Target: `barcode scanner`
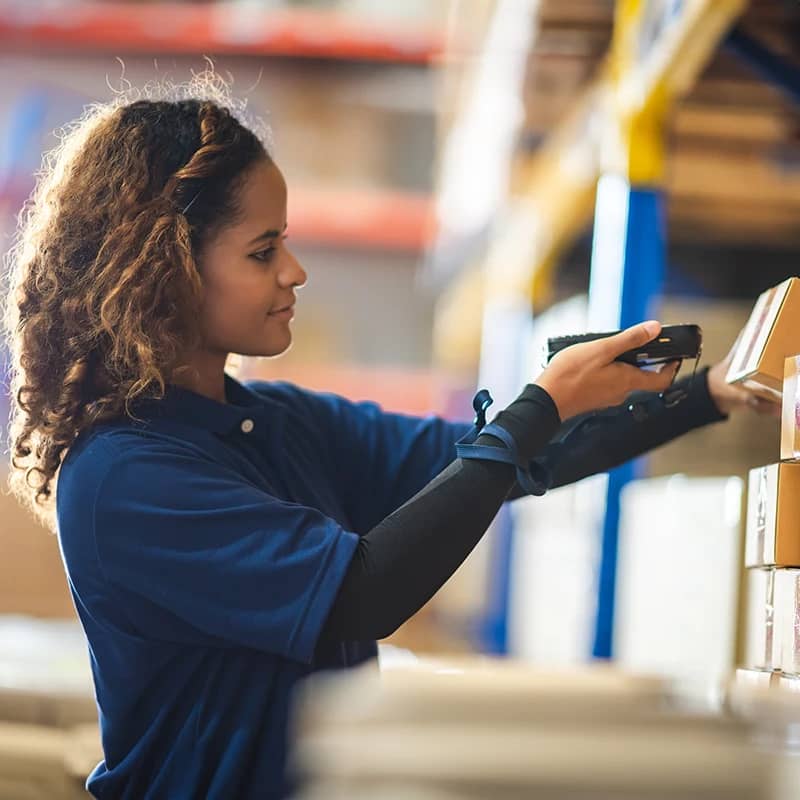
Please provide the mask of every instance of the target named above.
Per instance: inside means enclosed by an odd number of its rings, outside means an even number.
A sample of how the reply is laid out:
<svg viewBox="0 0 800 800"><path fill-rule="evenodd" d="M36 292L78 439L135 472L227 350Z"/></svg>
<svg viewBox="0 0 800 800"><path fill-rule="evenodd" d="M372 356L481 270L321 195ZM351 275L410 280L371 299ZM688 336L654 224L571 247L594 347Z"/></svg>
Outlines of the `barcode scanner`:
<svg viewBox="0 0 800 800"><path fill-rule="evenodd" d="M695 361L692 377L695 375L702 351L702 329L696 324L664 325L659 335L649 342L637 348L629 350L617 356L615 360L642 368L674 361L681 363L688 358ZM558 353L570 346L613 336L621 331L594 333L549 337L547 343L547 364ZM687 389L668 389L660 395L668 407L674 406L686 396L691 386L691 381ZM628 408L638 419L643 412L632 403Z"/></svg>

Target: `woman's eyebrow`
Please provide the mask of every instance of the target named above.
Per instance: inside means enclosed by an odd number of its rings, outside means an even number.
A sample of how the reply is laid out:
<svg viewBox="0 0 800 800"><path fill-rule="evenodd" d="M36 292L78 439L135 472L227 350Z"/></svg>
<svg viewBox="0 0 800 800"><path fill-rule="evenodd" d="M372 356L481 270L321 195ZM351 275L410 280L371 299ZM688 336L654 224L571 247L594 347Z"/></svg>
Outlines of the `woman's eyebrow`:
<svg viewBox="0 0 800 800"><path fill-rule="evenodd" d="M248 246L254 244L259 241L267 239L275 238L279 236L286 231L288 224L284 224L282 231L277 229L272 229L268 230L257 236L248 243Z"/></svg>

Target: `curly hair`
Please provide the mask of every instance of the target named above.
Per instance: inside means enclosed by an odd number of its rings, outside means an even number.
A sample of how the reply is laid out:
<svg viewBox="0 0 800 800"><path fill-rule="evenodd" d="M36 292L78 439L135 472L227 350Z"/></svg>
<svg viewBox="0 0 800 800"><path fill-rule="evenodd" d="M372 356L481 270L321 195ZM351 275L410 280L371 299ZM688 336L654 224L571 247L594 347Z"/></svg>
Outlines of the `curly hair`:
<svg viewBox="0 0 800 800"><path fill-rule="evenodd" d="M54 479L71 444L81 432L107 419L133 414L131 404L135 399L163 397L166 385L181 368L181 357L199 343L198 314L202 297L202 277L197 263L204 247L221 228L237 220L237 191L249 168L261 159L270 159L266 129L244 119L244 104L235 105L224 82L212 70L181 86L151 84L140 92L128 90L107 104L92 105L62 136L60 144L45 157L32 194L22 210L14 243L7 257L9 294L5 314L5 333L10 354L11 413L10 417L11 491L49 527L54 529Z"/></svg>

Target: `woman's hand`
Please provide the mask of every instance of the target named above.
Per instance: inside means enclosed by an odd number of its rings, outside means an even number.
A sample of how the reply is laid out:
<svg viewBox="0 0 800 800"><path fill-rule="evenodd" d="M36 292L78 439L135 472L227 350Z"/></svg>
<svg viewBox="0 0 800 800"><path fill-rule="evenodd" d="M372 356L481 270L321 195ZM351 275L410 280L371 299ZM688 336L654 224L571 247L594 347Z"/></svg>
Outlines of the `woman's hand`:
<svg viewBox="0 0 800 800"><path fill-rule="evenodd" d="M781 402L777 398L773 401L755 394L742 386L728 384L725 379L735 351L741 337L741 332L726 358L713 366L708 373L708 389L711 397L720 412L727 415L737 410L748 408L757 413L781 418Z"/></svg>
<svg viewBox="0 0 800 800"><path fill-rule="evenodd" d="M535 382L548 393L555 403L562 421L578 414L621 404L634 391L662 392L669 387L679 366L678 362L667 364L658 372L647 371L627 364L613 361L616 357L629 350L646 344L657 337L662 325L656 321L649 321L633 326L611 337L571 346L557 354Z"/></svg>

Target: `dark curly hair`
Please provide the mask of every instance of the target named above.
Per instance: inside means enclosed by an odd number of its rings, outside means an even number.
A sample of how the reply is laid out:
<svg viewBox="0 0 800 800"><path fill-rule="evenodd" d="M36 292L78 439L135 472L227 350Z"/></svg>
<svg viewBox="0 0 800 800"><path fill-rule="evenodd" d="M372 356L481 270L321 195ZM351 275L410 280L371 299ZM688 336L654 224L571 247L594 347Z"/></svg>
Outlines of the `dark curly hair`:
<svg viewBox="0 0 800 800"><path fill-rule="evenodd" d="M5 316L5 331L11 356L10 383L12 402L10 422L11 468L9 482L12 492L49 526L54 527L53 481L69 447L83 430L104 420L132 413L130 402L143 397L160 397L181 365L181 357L199 342L198 315L203 290L197 257L216 232L237 219L236 191L251 166L269 156L266 131L242 119L243 107L235 107L224 82L212 72L202 74L184 86L150 86L136 97L129 91L109 103L92 106L64 135L59 146L46 155L33 194L21 212L16 239L8 257L9 293Z"/></svg>

